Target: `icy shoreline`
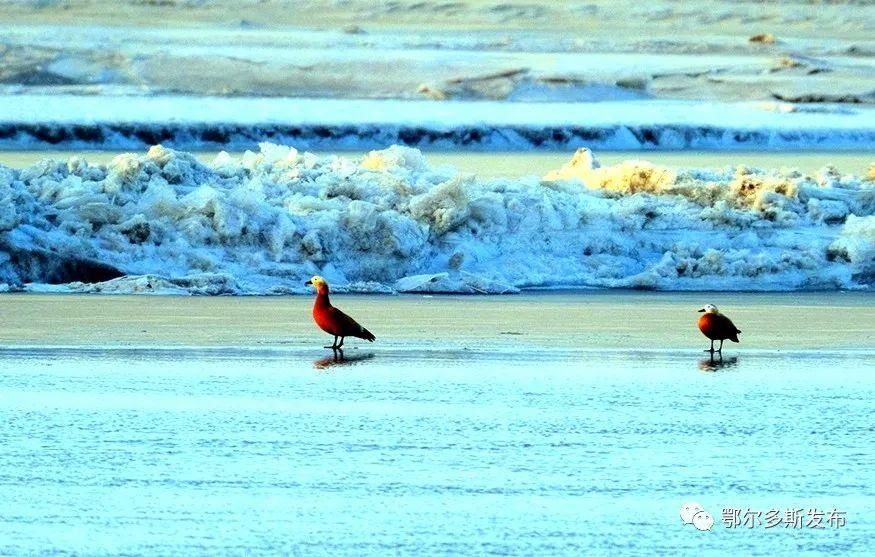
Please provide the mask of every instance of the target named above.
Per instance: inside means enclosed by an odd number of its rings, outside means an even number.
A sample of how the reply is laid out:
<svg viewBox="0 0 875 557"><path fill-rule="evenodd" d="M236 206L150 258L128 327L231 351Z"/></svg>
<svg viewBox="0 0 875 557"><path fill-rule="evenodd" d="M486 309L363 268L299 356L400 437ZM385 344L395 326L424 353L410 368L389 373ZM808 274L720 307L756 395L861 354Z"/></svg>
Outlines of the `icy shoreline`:
<svg viewBox="0 0 875 557"><path fill-rule="evenodd" d="M7 290L191 294L281 294L306 292L302 281L315 273L324 275L339 292L421 292L510 293L527 288L559 287L634 288L669 290L791 290L870 289L875 279L875 184L871 177L843 176L829 166L812 177L796 171L670 169L637 160L602 168L588 150L580 150L570 163L544 177L482 180L447 168L431 168L418 150L397 146L356 159L316 155L265 143L260 151L235 159L223 153L209 166L187 154L155 146L146 155L122 154L107 165L90 165L85 160L43 161L21 171L0 166L0 280Z"/></svg>
<svg viewBox="0 0 875 557"><path fill-rule="evenodd" d="M528 103L523 110L514 103L479 101L455 102L213 97L32 95L0 96L0 149L117 149L144 150L157 143L177 149L248 149L265 140L310 150L369 149L395 144L423 148L512 150L593 148L621 150L674 149L781 149L858 150L875 145L875 107L773 102L709 103L652 100L578 103Z"/></svg>

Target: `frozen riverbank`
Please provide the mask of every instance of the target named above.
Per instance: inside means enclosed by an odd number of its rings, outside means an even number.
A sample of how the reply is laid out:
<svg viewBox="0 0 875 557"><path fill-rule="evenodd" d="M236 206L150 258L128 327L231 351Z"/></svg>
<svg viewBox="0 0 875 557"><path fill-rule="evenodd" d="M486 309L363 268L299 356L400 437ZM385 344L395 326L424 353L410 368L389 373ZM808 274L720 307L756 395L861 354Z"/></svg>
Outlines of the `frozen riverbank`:
<svg viewBox="0 0 875 557"><path fill-rule="evenodd" d="M320 273L338 288L359 291L513 292L526 287L610 287L679 290L735 289L772 290L868 288L873 281L875 191L871 178L842 175L829 167L812 176L796 171L675 169L634 161L601 168L588 151L581 151L568 165L542 178L482 179L447 168L431 168L418 150L395 147L359 158L323 157L266 144L260 153L248 153L239 159L222 154L206 165L191 155L155 147L146 156L120 155L108 165L90 165L86 160L44 161L22 170L0 167L0 184L5 201L0 230L6 256L0 263L0 279L14 289L28 283L56 284L77 291L239 294L303 292L302 279Z"/></svg>

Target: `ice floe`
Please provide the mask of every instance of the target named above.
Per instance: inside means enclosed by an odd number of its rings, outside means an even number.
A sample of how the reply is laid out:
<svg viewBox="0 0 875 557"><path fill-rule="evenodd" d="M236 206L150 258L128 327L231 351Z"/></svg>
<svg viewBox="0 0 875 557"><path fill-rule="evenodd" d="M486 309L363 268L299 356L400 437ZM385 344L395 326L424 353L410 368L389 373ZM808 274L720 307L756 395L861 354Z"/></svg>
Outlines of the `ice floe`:
<svg viewBox="0 0 875 557"><path fill-rule="evenodd" d="M811 176L795 170L663 168L641 160L603 167L588 149L579 150L567 165L543 177L482 179L447 167L432 168L417 149L395 146L357 158L319 155L267 143L237 159L223 152L209 165L190 155L155 145L145 155L125 154L102 166L81 159L45 160L21 170L0 166L0 281L9 289L61 289L69 291L113 293L277 294L305 292L303 281L316 273L326 277L336 291L506 293L534 287L574 287L773 290L870 288L875 280L875 184L870 177L843 175L830 166Z"/></svg>

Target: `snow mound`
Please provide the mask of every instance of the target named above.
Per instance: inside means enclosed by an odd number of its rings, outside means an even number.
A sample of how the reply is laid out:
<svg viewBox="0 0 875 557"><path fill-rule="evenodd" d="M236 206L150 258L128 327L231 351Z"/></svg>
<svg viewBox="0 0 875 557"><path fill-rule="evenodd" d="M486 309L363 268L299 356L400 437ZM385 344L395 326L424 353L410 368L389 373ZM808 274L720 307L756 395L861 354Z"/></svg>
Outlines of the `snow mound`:
<svg viewBox="0 0 875 557"><path fill-rule="evenodd" d="M394 287L398 292L441 293L492 294L503 294L518 293L519 289L509 284L500 282L486 277L464 272L456 273L445 272L433 274L414 275L400 279L395 283Z"/></svg>
<svg viewBox="0 0 875 557"><path fill-rule="evenodd" d="M564 165L560 169L549 172L544 176L544 180L555 180L578 179L590 188L601 189L626 194L641 192L655 193L675 182L676 178L675 172L666 167L657 166L647 161L633 160L627 160L613 167L602 168L592 152L587 148L579 148L570 162Z"/></svg>
<svg viewBox="0 0 875 557"><path fill-rule="evenodd" d="M357 158L316 155L280 145L262 144L259 152L247 152L238 159L222 153L209 165L188 154L155 145L145 155L125 154L102 166L75 157L66 161L46 160L20 170L0 166L0 289L57 289L105 293L282 294L306 292L303 281L316 273L326 277L336 291L506 293L533 287L609 287L667 289L738 289L771 290L869 288L875 279L875 181L840 174L830 166L811 176L792 170L772 171L743 167L722 170L662 168L640 160L602 168L588 148L580 150L568 164L544 177L484 180L446 168L431 168L418 150L395 146Z"/></svg>

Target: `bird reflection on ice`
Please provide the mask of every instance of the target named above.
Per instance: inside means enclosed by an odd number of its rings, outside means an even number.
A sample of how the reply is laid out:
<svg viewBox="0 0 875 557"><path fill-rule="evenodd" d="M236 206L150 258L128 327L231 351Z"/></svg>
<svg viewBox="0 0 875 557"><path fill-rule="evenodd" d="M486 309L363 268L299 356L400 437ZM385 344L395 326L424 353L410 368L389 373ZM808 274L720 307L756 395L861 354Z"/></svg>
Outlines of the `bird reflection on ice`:
<svg viewBox="0 0 875 557"><path fill-rule="evenodd" d="M333 366L352 365L367 360L373 359L375 354L371 352L346 356L343 350L339 349L335 349L332 354L314 361L314 367L318 369L326 369Z"/></svg>
<svg viewBox="0 0 875 557"><path fill-rule="evenodd" d="M712 353L709 358L701 359L698 364L699 369L704 372L714 372L722 370L727 370L736 366L738 362L738 357L734 356L725 358L719 353Z"/></svg>

